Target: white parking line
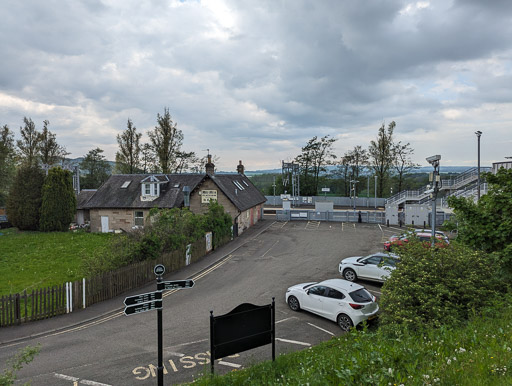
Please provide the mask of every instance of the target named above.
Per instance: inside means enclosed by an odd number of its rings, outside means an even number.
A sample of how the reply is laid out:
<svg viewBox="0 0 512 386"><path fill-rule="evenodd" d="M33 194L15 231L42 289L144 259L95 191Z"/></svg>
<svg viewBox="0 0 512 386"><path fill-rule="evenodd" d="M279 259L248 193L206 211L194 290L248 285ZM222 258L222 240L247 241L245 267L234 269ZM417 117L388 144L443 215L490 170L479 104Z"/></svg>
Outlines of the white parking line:
<svg viewBox="0 0 512 386"><path fill-rule="evenodd" d="M208 339L203 339L199 340L185 343L177 344L179 345L169 346L172 347L177 347L189 345L199 343L200 343L210 340Z"/></svg>
<svg viewBox="0 0 512 386"><path fill-rule="evenodd" d="M78 378L62 374L56 373L54 373L54 375L57 379L58 378L70 381L77 381L80 379Z"/></svg>
<svg viewBox="0 0 512 386"><path fill-rule="evenodd" d="M307 346L311 346L311 344L303 342L302 342L291 340L284 339L280 338L274 338L277 340L282 342L295 344L300 345Z"/></svg>
<svg viewBox="0 0 512 386"><path fill-rule="evenodd" d="M286 321L293 319L297 319L297 317L288 317L290 318L286 318L275 322L275 324L276 324Z"/></svg>
<svg viewBox="0 0 512 386"><path fill-rule="evenodd" d="M182 353L172 352L166 352L167 355L169 355L181 357L185 356L186 355Z"/></svg>
<svg viewBox="0 0 512 386"><path fill-rule="evenodd" d="M235 368L240 368L241 366L240 364L236 364L229 362L227 362L220 360L219 359L218 364L219 364Z"/></svg>
<svg viewBox="0 0 512 386"><path fill-rule="evenodd" d="M74 382L74 385L78 385L78 383L86 385L95 386L112 386L110 385L94 381L84 379L79 381L79 378L62 374L57 373L53 373L56 378L64 379L65 380Z"/></svg>
<svg viewBox="0 0 512 386"><path fill-rule="evenodd" d="M318 329L327 333L331 335L331 336L335 336L335 334L331 332L320 327L308 322L307 324Z"/></svg>
<svg viewBox="0 0 512 386"><path fill-rule="evenodd" d="M80 383L81 384L89 385L94 386L112 386L110 385L93 381L85 380L81 380Z"/></svg>

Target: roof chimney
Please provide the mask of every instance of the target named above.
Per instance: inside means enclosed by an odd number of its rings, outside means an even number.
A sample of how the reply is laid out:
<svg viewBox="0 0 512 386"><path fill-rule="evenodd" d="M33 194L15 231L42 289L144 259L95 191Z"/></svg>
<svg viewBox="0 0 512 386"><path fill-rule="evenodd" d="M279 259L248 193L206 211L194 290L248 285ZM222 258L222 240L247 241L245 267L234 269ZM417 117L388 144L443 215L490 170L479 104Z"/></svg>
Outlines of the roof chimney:
<svg viewBox="0 0 512 386"><path fill-rule="evenodd" d="M206 168L206 173L210 175L213 175L214 173L215 166L211 161L211 156L212 155L208 154L208 161L205 166Z"/></svg>
<svg viewBox="0 0 512 386"><path fill-rule="evenodd" d="M244 169L245 169L243 165L241 160L239 160L239 165L237 167L237 171L238 173L243 175L244 173Z"/></svg>

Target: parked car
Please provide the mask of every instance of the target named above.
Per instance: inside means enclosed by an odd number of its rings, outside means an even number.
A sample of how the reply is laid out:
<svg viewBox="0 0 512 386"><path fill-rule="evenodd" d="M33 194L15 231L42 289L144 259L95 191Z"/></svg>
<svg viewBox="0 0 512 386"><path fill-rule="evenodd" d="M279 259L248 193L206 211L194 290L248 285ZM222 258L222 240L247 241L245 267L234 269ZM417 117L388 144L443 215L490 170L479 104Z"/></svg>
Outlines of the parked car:
<svg viewBox="0 0 512 386"><path fill-rule="evenodd" d="M0 229L7 228L11 227L11 224L9 223L7 215L0 215Z"/></svg>
<svg viewBox="0 0 512 386"><path fill-rule="evenodd" d="M359 278L369 280L381 282L385 281L390 274L396 267L396 265L399 261L399 257L395 254L378 252L367 256L359 256L344 258L339 264L339 272L345 280L353 282Z"/></svg>
<svg viewBox="0 0 512 386"><path fill-rule="evenodd" d="M398 238L392 237L384 243L384 251L391 251L397 247L401 247L407 243L411 238L416 237L419 241L423 243L425 247L429 247L431 244L431 233L415 233L411 234L407 234L403 235ZM439 248L443 248L448 246L449 242L447 238L440 235L436 234L435 242L435 246Z"/></svg>
<svg viewBox="0 0 512 386"><path fill-rule="evenodd" d="M314 282L298 284L287 289L286 294L286 301L292 311L296 311L303 310L311 312L335 322L336 322L343 331L347 331L352 327L357 325L365 320L370 320L376 317L379 310L378 304L376 302L376 297L372 295L361 285L340 279L332 279L319 282Z"/></svg>

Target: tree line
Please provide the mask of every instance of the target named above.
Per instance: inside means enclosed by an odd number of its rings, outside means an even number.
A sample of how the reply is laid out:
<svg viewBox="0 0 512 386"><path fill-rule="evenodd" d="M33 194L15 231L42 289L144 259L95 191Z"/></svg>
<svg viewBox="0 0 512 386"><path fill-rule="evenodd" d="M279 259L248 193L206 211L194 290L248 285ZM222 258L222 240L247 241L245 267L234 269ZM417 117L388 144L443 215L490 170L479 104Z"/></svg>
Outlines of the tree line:
<svg viewBox="0 0 512 386"><path fill-rule="evenodd" d="M395 184L399 193L404 187L405 176L419 166L412 161L412 156L414 152L409 143L404 143L395 139L394 134L396 124L393 120L386 128L384 122L379 129L375 140L371 140L367 150L361 146L356 146L339 157L335 153L333 147L337 139L327 136L319 138L315 136L307 142L305 146L301 148L301 153L294 158L293 162L299 164L299 174L300 194L304 196L312 196L320 194L319 190L324 184L340 195L351 196L364 189L358 189L359 182L362 186L367 178L377 176L377 193L379 197L387 197L386 189ZM268 194L273 194L273 189L276 188L276 195L291 191L290 175L278 176L275 186L266 185ZM335 166L334 170L329 171L328 166Z"/></svg>
<svg viewBox="0 0 512 386"><path fill-rule="evenodd" d="M31 118L24 117L23 121L24 125L20 127L20 139L15 141L13 131L5 124L0 131L0 207L6 206L10 222L21 229L50 231L51 230L65 230L73 220L76 208L76 199L73 188L72 175L65 157L69 154L64 147L57 142L56 135L49 130L50 121L43 120L43 127L40 132ZM154 129L148 133L149 140L146 144L141 142L142 134L138 132L131 119L127 119L127 129L117 136L119 149L116 154L116 163L113 169L103 154L103 149L96 147L85 154L79 166L80 172L80 186L84 189L94 189L102 185L112 172L124 174L131 173L180 173L185 171L198 172L204 163L194 152L187 152L182 149L183 134L171 117L169 109L165 108L163 115L157 114L157 124Z"/></svg>

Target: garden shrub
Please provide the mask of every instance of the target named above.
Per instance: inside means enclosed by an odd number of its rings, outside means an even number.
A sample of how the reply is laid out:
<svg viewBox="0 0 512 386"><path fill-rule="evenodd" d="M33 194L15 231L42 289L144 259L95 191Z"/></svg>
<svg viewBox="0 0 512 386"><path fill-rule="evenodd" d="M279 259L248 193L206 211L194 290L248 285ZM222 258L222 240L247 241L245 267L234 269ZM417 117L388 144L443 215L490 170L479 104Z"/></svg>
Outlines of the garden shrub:
<svg viewBox="0 0 512 386"><path fill-rule="evenodd" d="M413 240L398 251L401 261L383 286L380 304L382 312L380 319L381 326L392 325L415 329L453 325L466 320L473 314L478 312L503 294L498 275L500 266L494 256L480 251L475 251L461 244L453 242L448 248L427 248L421 243Z"/></svg>

